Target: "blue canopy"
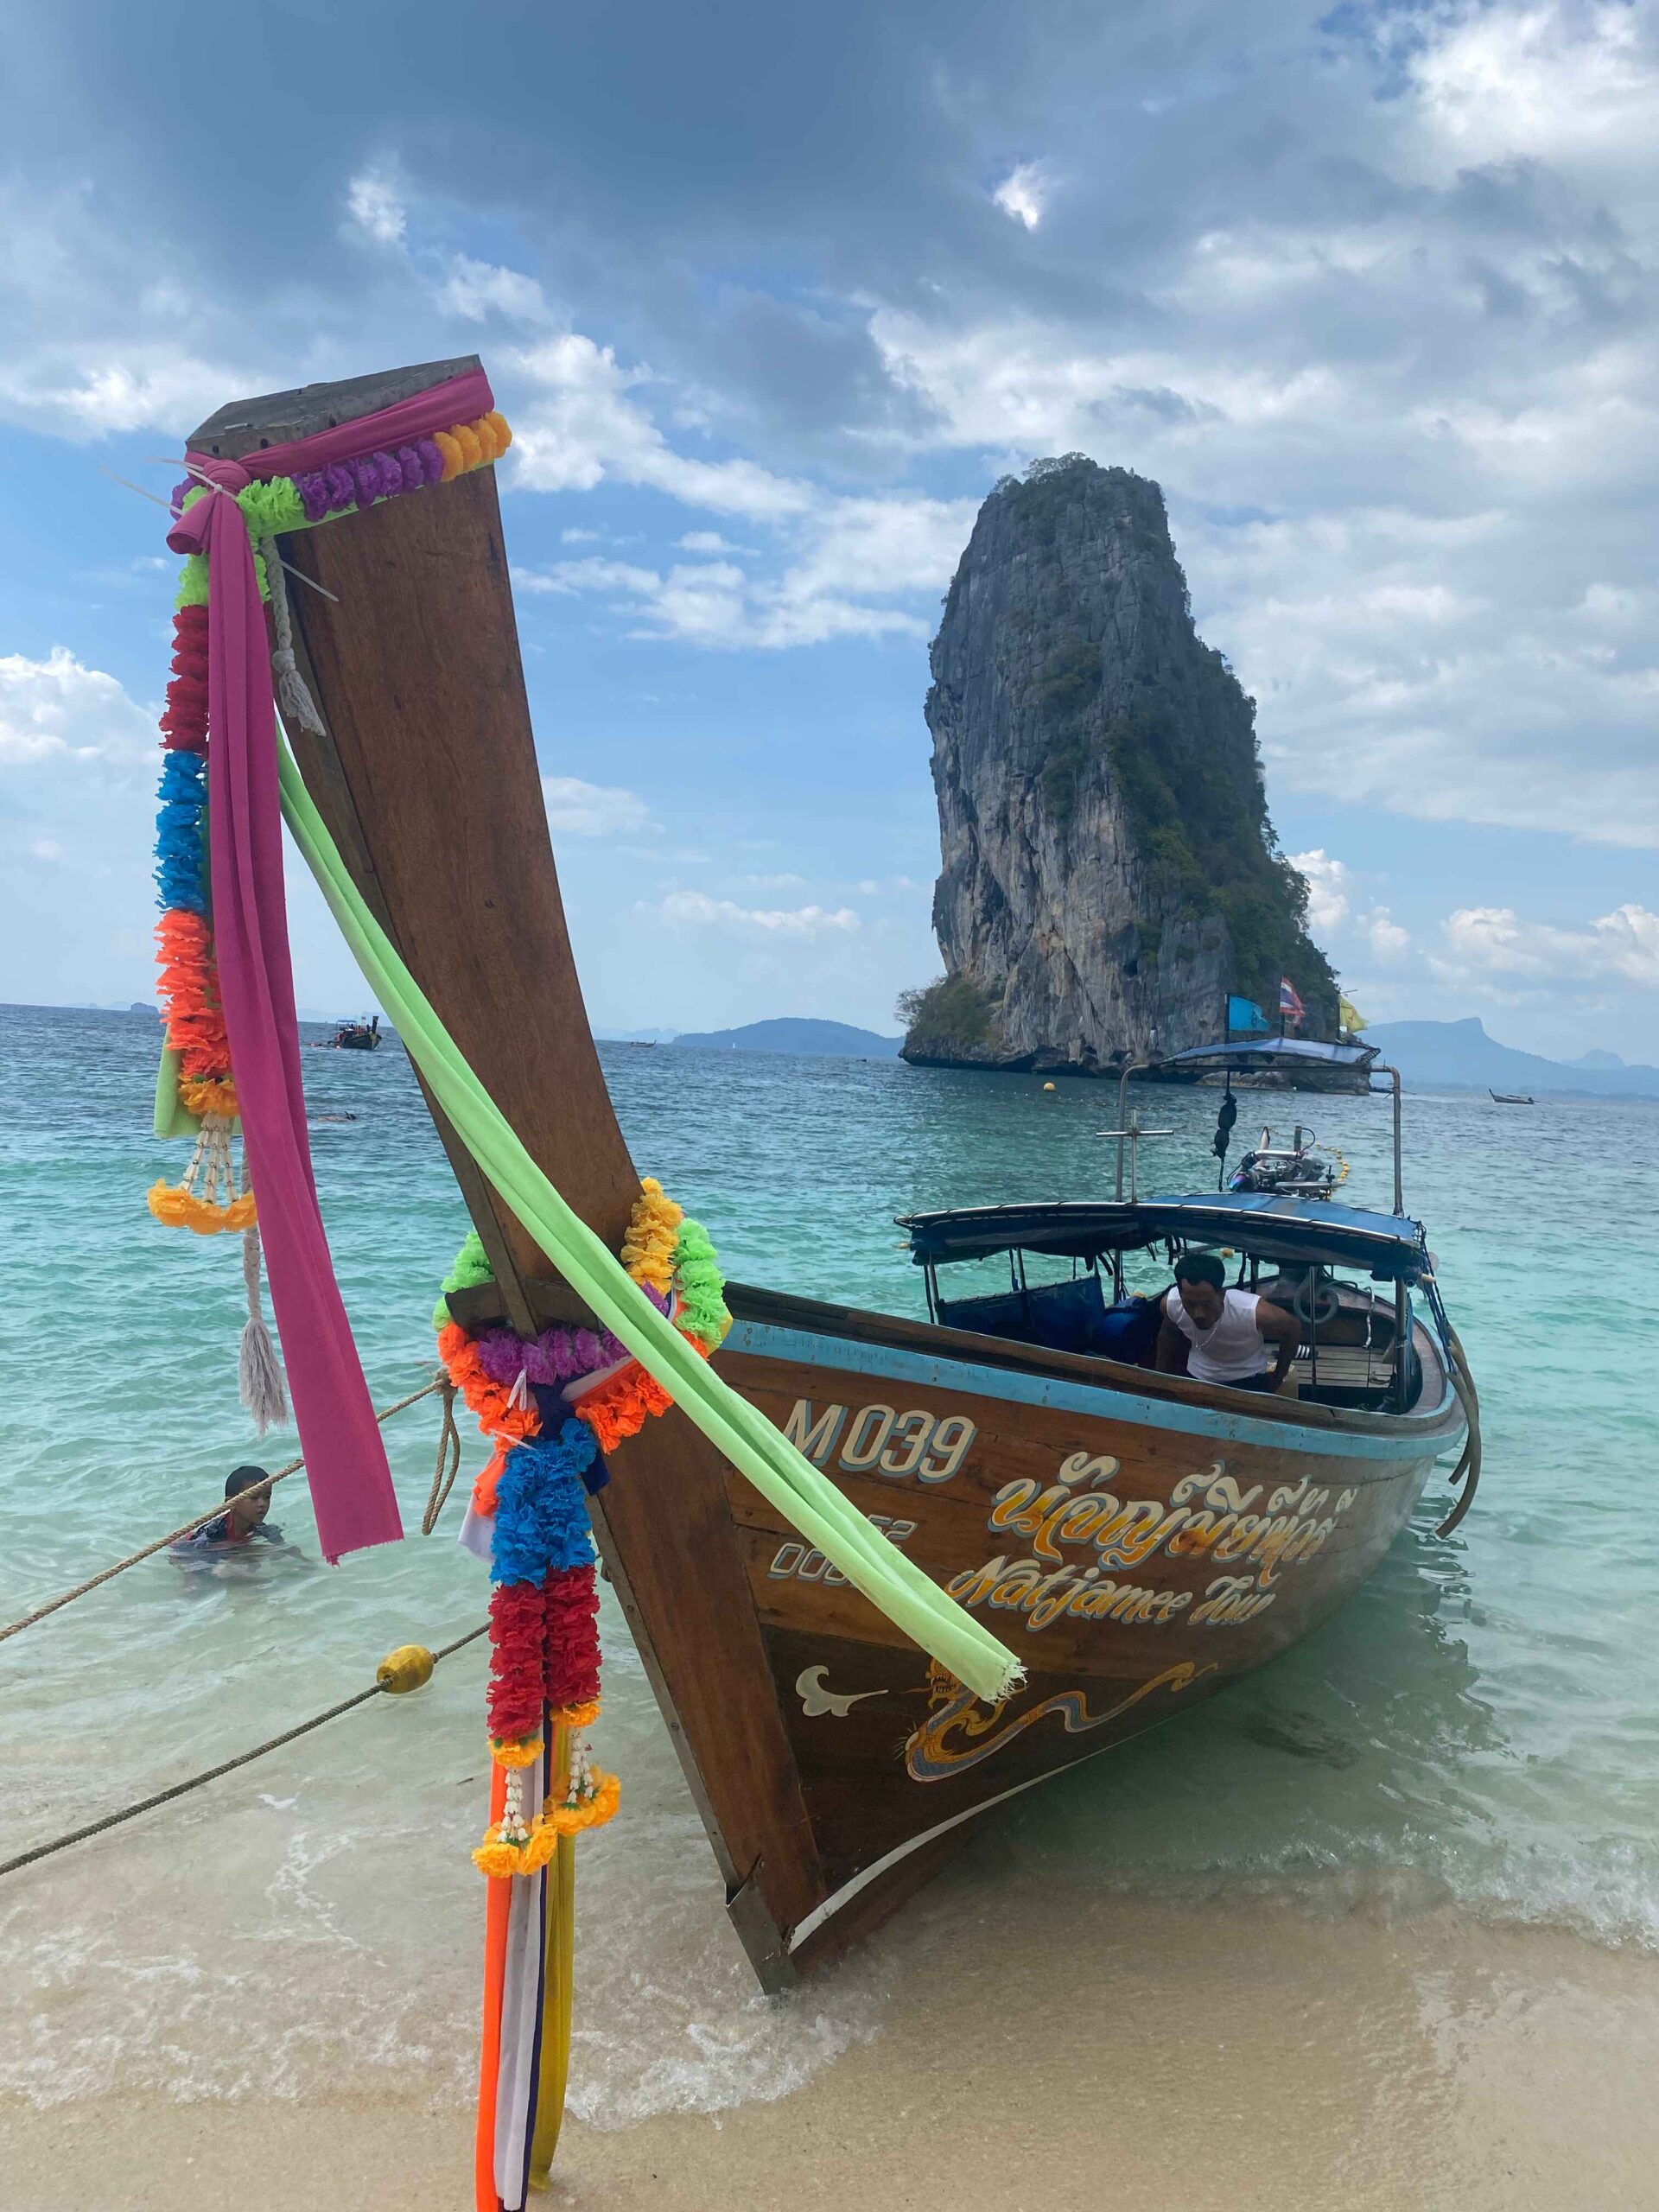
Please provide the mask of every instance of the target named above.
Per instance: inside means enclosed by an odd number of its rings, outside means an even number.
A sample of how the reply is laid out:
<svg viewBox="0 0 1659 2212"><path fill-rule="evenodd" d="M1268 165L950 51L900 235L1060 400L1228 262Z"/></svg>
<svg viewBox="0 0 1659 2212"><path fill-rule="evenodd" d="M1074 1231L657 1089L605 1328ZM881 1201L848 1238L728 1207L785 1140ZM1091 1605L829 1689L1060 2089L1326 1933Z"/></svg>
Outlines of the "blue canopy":
<svg viewBox="0 0 1659 2212"><path fill-rule="evenodd" d="M1196 1074L1234 1065L1243 1069L1282 1062L1314 1062L1335 1067L1367 1071L1378 1058L1379 1047L1367 1045L1332 1043L1295 1038L1274 1036L1247 1039L1192 1047L1159 1062L1148 1072L1192 1069Z"/></svg>
<svg viewBox="0 0 1659 2212"><path fill-rule="evenodd" d="M1417 1222L1325 1201L1290 1197L1273 1192L1231 1192L1119 1201L1046 1202L952 1210L898 1217L909 1235L915 1263L950 1263L1016 1249L1090 1261L1116 1251L1142 1249L1169 1240L1182 1247L1224 1245L1256 1257L1298 1264L1363 1268L1375 1280L1414 1281L1428 1262L1423 1230Z"/></svg>

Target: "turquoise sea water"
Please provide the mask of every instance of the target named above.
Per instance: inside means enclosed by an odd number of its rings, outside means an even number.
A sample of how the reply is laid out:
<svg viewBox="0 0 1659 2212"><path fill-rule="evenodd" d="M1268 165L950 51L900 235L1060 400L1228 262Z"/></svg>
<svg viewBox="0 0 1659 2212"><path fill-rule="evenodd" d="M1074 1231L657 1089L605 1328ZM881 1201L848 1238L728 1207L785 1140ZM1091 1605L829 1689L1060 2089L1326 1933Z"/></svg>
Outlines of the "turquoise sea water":
<svg viewBox="0 0 1659 2212"><path fill-rule="evenodd" d="M1449 1499L1440 1482L1370 1586L1330 1625L1236 1692L992 1816L969 1851L965 1893L1047 1868L1167 1898L1281 1894L1315 1911L1353 1903L1562 1923L1607 1946L1659 1945L1659 1549L1654 1536L1656 1340L1651 1312L1659 1106L1583 1102L1505 1110L1471 1096L1408 1099L1407 1208L1424 1219L1484 1396L1487 1471L1474 1514L1450 1542L1432 1533ZM0 1884L0 2088L48 2102L123 2089L215 2097L350 2085L416 2063L459 2104L471 2060L480 1897L466 1853L482 1821L481 1650L471 1649L417 1699L372 1707L119 1833ZM156 1033L143 1017L0 1008L0 1620L8 1618L211 1503L229 1465L289 1457L292 1436L255 1447L234 1393L241 1292L235 1247L157 1228L142 1194L182 1157L148 1136ZM300 1481L279 1489L272 1514L305 1555L190 1575L161 1557L0 1649L0 1858L225 1757L363 1685L391 1645L447 1641L482 1618L485 1588L453 1530L321 1568ZM604 1065L635 1159L706 1222L738 1278L919 1314L922 1292L891 1218L914 1206L1105 1191L1115 1090L862 1063L607 1046ZM620 1620L608 1617L602 1758L625 1774L625 1816L584 1849L575 2110L601 2125L780 2094L855 2038L880 2033L893 1998L881 1945L784 2005L759 1999L721 1913L718 1878ZM404 1395L429 1374L431 1300L466 1222L406 1061L395 1044L374 1057L307 1053L308 1087L313 1129L325 1220L377 1402ZM1202 1188L1214 1096L1151 1093L1141 1118L1178 1132L1147 1146L1142 1188ZM1352 1164L1345 1196L1388 1204L1387 1102L1306 1099L1303 1112ZM388 1430L407 1527L416 1532L436 1436L429 1404Z"/></svg>

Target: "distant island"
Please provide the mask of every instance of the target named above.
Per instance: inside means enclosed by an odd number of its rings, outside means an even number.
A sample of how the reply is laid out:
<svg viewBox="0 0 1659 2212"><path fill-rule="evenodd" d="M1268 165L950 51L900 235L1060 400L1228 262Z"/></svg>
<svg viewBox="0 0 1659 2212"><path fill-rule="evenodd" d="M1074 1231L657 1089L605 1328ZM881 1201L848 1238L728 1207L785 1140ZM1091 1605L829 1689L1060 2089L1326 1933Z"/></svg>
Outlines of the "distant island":
<svg viewBox="0 0 1659 2212"><path fill-rule="evenodd" d="M1398 1067L1407 1084L1529 1093L1552 1092L1603 1097L1659 1097L1659 1067L1624 1064L1617 1054L1598 1048L1569 1061L1558 1061L1504 1046L1489 1036L1478 1017L1453 1021L1411 1020L1371 1026L1363 1032L1363 1041L1378 1047L1384 1060Z"/></svg>
<svg viewBox="0 0 1659 2212"><path fill-rule="evenodd" d="M779 1018L708 1033L683 1033L673 1039L674 1046L828 1057L897 1058L903 1040L840 1022L805 1018Z"/></svg>

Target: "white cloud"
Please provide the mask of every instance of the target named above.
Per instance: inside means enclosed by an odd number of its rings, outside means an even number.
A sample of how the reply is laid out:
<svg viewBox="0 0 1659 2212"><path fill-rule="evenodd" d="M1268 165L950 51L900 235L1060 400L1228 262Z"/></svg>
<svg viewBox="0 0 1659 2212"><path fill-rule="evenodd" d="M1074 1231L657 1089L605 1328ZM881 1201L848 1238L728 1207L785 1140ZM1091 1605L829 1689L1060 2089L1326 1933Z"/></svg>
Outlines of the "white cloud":
<svg viewBox="0 0 1659 2212"><path fill-rule="evenodd" d="M601 532L579 527L568 527L560 531L561 543L567 544L599 542Z"/></svg>
<svg viewBox="0 0 1659 2212"><path fill-rule="evenodd" d="M837 592L850 594L936 593L951 579L981 503L976 499L942 500L918 495L825 499L801 528L799 556L783 578L785 593L801 601Z"/></svg>
<svg viewBox="0 0 1659 2212"><path fill-rule="evenodd" d="M554 563L543 570L514 570L515 585L530 593L563 594L589 593L605 597L613 611L643 625L634 635L671 639L711 649L772 651L819 644L841 636L925 638L928 626L918 618L896 609L868 606L814 588L810 580L786 575L779 585L757 581L731 562L677 564L664 572L593 556Z"/></svg>
<svg viewBox="0 0 1659 2212"><path fill-rule="evenodd" d="M568 333L519 353L512 365L529 386L529 397L514 411L515 480L531 490L590 491L606 479L657 489L687 505L760 521L775 521L804 512L814 502L810 486L776 475L742 457L715 461L683 455L671 447L645 409L628 395L652 380L646 370L622 368L613 351L577 333Z"/></svg>
<svg viewBox="0 0 1659 2212"><path fill-rule="evenodd" d="M1461 161L1597 156L1616 149L1650 156L1655 100L1659 92L1659 73L1643 52L1641 10L1615 0L1586 6L1542 0L1542 4L1457 10L1414 58L1411 73L1421 92L1425 121L1452 157Z"/></svg>
<svg viewBox="0 0 1659 2212"><path fill-rule="evenodd" d="M1554 982L1573 978L1619 980L1659 989L1659 916L1638 904L1627 903L1580 928L1522 921L1511 908L1491 906L1459 909L1446 919L1442 932L1453 969L1462 973Z"/></svg>
<svg viewBox="0 0 1659 2212"><path fill-rule="evenodd" d="M729 899L717 899L696 892L675 892L657 902L636 902L634 912L643 917L658 917L673 926L693 928L715 927L778 937L796 938L855 931L861 927L858 913L846 907L829 911L816 904L790 910L747 908Z"/></svg>
<svg viewBox="0 0 1659 2212"><path fill-rule="evenodd" d="M346 196L350 223L367 239L381 246L402 246L409 226L403 188L392 167L377 163L350 178Z"/></svg>
<svg viewBox="0 0 1659 2212"><path fill-rule="evenodd" d="M41 836L32 839L29 849L31 856L42 863L53 863L60 861L65 858L65 847L55 838Z"/></svg>
<svg viewBox="0 0 1659 2212"><path fill-rule="evenodd" d="M1217 526L1203 515L1174 518L1190 573L1212 604L1199 610L1207 639L1228 650L1259 706L1259 727L1274 788L1315 791L1421 817L1560 832L1612 846L1659 847L1659 782L1651 772L1652 730L1659 702L1659 645L1638 586L1574 575L1566 548L1573 532L1540 500L1535 513L1471 505L1453 518L1367 506ZM1598 564L1617 556L1636 571L1642 556L1614 501L1601 512L1599 495L1565 495ZM1500 496L1516 498L1512 477Z"/></svg>
<svg viewBox="0 0 1659 2212"><path fill-rule="evenodd" d="M575 777L543 775L542 785L550 826L556 832L582 836L611 837L654 828L646 803L631 790L598 785Z"/></svg>
<svg viewBox="0 0 1659 2212"><path fill-rule="evenodd" d="M1363 924L1374 957L1385 963L1397 962L1411 950L1412 939L1409 932L1393 920L1390 908L1377 905L1366 917Z"/></svg>
<svg viewBox="0 0 1659 2212"><path fill-rule="evenodd" d="M1015 167L991 194L995 204L1013 219L1021 223L1027 231L1035 231L1039 223L1053 187L1039 162L1021 162Z"/></svg>
<svg viewBox="0 0 1659 2212"><path fill-rule="evenodd" d="M1338 928L1346 918L1349 912L1348 871L1344 862L1327 855L1322 849L1316 849L1290 855L1291 863L1306 878L1309 888L1308 920L1315 935Z"/></svg>
<svg viewBox="0 0 1659 2212"><path fill-rule="evenodd" d="M587 556L557 563L544 570L514 568L512 573L515 588L530 593L566 594L588 591L651 595L660 588L661 579L656 570L596 556Z"/></svg>
<svg viewBox="0 0 1659 2212"><path fill-rule="evenodd" d="M529 323L546 321L550 313L540 284L532 277L507 267L480 262L461 253L450 257L435 296L441 309L469 321L480 321L492 315ZM403 238L399 209L400 225L396 238Z"/></svg>
<svg viewBox="0 0 1659 2212"><path fill-rule="evenodd" d="M162 426L173 436L235 392L258 389L258 371L248 369L248 308L203 297L187 282L188 256L170 249L104 200L90 180L53 189L18 175L0 183L0 415L58 438L77 440Z"/></svg>
<svg viewBox="0 0 1659 2212"><path fill-rule="evenodd" d="M152 718L130 700L116 677L85 665L66 647L59 645L42 662L19 655L0 656L0 763L15 766L42 762L54 757L135 765L158 742Z"/></svg>
<svg viewBox="0 0 1659 2212"><path fill-rule="evenodd" d="M931 625L905 608L869 605L870 600L933 594L951 575L979 503L916 495L838 496L800 480L779 477L743 459L709 461L676 451L661 432L643 395L652 378L579 333L566 333L519 355L518 365L532 385L531 400L514 408L517 483L533 491L591 491L607 480L649 486L689 505L709 507L772 527L787 550L782 571L760 577L734 560L760 558L714 530L690 530L677 539L680 550L707 558L658 570L592 557L521 574L517 580L531 591L608 593L620 612L631 598L648 635L669 636L713 648L780 650L855 636L925 638ZM566 529L563 542L578 543L588 533Z"/></svg>

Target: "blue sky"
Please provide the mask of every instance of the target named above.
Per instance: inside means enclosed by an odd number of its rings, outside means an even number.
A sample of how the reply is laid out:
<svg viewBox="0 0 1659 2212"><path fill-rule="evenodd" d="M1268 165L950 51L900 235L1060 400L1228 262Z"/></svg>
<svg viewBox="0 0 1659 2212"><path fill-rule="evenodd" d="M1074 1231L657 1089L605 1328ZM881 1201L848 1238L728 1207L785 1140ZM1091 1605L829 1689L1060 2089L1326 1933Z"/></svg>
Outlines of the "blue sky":
<svg viewBox="0 0 1659 2212"><path fill-rule="evenodd" d="M1001 472L1076 449L1160 481L1200 626L1255 694L1274 820L1314 882L1316 931L1371 1017L1480 1015L1506 1040L1567 1055L1598 1045L1659 1060L1659 683L1653 553L1659 24L1626 0L1434 0L1393 5L968 3L505 5L468 24L425 5L221 11L200 88L200 11L32 0L8 29L0 282L0 998L148 998L149 793L172 587L158 512L102 472L165 490L185 430L228 397L475 349L518 435L501 477L531 702L574 938L597 1024L691 1027L801 1012L888 1027L894 993L938 971L927 914L938 851L922 712L928 639L977 503ZM308 886L290 875L302 1001L345 1009L361 992Z"/></svg>

